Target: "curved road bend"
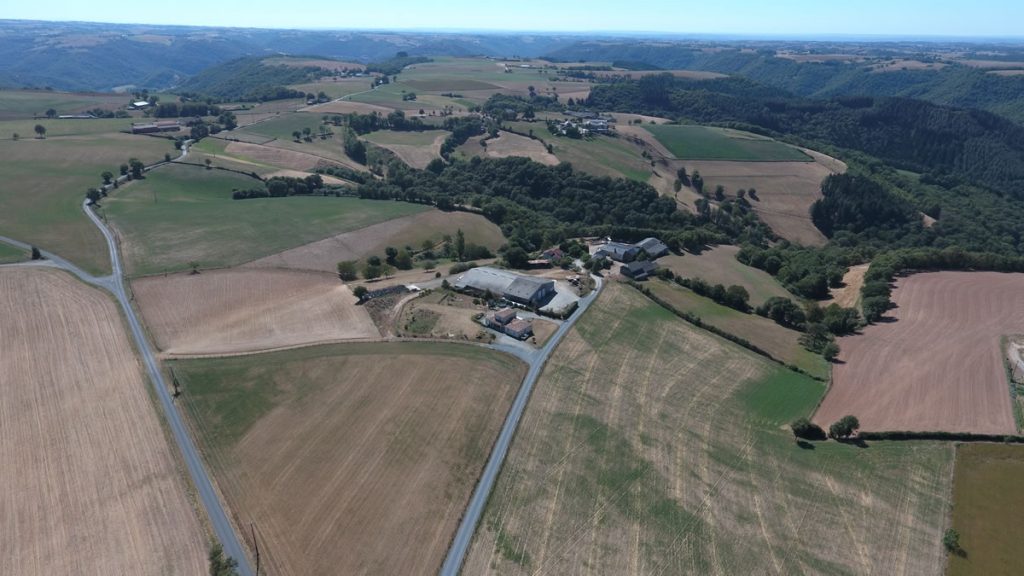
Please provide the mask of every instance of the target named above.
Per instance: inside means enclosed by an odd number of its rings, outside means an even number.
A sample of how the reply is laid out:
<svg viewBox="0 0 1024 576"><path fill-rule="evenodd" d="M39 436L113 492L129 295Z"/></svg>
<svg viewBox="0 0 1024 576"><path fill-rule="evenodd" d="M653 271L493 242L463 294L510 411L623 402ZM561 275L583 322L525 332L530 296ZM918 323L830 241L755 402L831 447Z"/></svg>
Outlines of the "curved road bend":
<svg viewBox="0 0 1024 576"><path fill-rule="evenodd" d="M599 277L595 277L596 283L595 289L581 300L577 311L562 324L538 353L527 359L520 349L505 345L494 345L493 348L513 354L528 361L529 369L516 396L483 472L461 521L440 572L441 576L458 576L474 534L502 466L512 440L534 386L544 367L548 358L561 340L597 297L603 286L603 280Z"/></svg>
<svg viewBox="0 0 1024 576"><path fill-rule="evenodd" d="M254 576L244 549L222 505L200 456L173 402L162 373L158 366L148 340L124 290L122 265L115 239L108 228L84 202L83 210L104 235L110 253L113 272L111 276L100 280L102 285L116 297L128 321L131 332L162 407L173 436L181 452L191 478L217 537L223 547L225 554L238 560L239 576Z"/></svg>

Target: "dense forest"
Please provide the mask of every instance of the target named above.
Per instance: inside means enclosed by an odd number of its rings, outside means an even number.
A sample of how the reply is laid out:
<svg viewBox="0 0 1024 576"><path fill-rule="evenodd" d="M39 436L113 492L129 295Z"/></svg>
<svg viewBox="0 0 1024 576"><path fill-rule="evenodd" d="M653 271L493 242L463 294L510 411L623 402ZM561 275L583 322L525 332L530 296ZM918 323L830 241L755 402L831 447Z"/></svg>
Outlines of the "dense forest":
<svg viewBox="0 0 1024 576"><path fill-rule="evenodd" d="M780 91L737 78L697 81L661 74L634 81L623 81L594 87L587 102L593 108L651 114L701 123L731 124L771 135L793 137L813 146L830 146L863 152L900 168L920 173L932 173L937 177L952 175L963 181L1024 197L1024 127L1002 117L983 111L952 108L912 99L855 97L826 100L810 100L787 95Z"/></svg>
<svg viewBox="0 0 1024 576"><path fill-rule="evenodd" d="M1019 121L1024 120L1024 101L1019 97L1024 91L1024 76L1003 76L988 73L984 70L957 64L938 66L934 69L899 69L878 73L868 63L860 64L840 61L804 62L777 56L775 49L747 50L736 47L708 50L696 45L644 42L621 43L585 41L553 52L548 56L565 61L587 60L592 61L628 60L650 64L650 69L683 69L715 72L744 78L762 84L775 87L800 96L821 98L852 95L909 97L942 104L980 109L1004 115ZM876 61L893 61L907 54L893 50L889 59L881 58ZM935 61L933 56L917 55L924 62ZM885 56L883 47L876 47L879 56Z"/></svg>
<svg viewBox="0 0 1024 576"><path fill-rule="evenodd" d="M239 101L262 101L304 97L305 93L287 87L287 85L314 81L327 73L319 67L306 66L267 65L262 58L244 57L204 70L181 85L176 91L222 102Z"/></svg>

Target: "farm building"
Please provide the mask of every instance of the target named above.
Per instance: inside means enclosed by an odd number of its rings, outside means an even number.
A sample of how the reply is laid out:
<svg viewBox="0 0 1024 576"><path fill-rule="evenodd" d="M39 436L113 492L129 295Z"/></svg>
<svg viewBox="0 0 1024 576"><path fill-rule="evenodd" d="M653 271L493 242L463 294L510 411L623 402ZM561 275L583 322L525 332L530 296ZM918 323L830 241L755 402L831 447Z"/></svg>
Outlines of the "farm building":
<svg viewBox="0 0 1024 576"><path fill-rule="evenodd" d="M544 251L541 255L541 258L550 262L556 260L560 260L566 255L560 248L556 247Z"/></svg>
<svg viewBox="0 0 1024 576"><path fill-rule="evenodd" d="M136 101L132 103L130 107L133 108L138 109L142 109L147 107L150 106L149 102L144 100L139 100L141 101Z"/></svg>
<svg viewBox="0 0 1024 576"><path fill-rule="evenodd" d="M531 322L516 317L515 309L507 308L498 311L489 313L484 317L484 324L488 327L504 333L514 338L521 339L527 337L533 333Z"/></svg>
<svg viewBox="0 0 1024 576"><path fill-rule="evenodd" d="M639 248L635 245L609 241L600 247L594 255L594 257L606 257L619 262L629 262L635 259L639 252Z"/></svg>
<svg viewBox="0 0 1024 576"><path fill-rule="evenodd" d="M669 253L669 248L662 242L658 239L653 237L649 237L636 244L636 246L646 252L651 259L656 259Z"/></svg>
<svg viewBox="0 0 1024 576"><path fill-rule="evenodd" d="M649 261L635 261L623 265L621 268L621 274L635 280L643 280L649 277L657 269L657 265L653 262Z"/></svg>
<svg viewBox="0 0 1024 576"><path fill-rule="evenodd" d="M454 284L455 290L484 294L489 292L493 295L502 297L510 301L533 306L539 305L555 293L554 280L521 275L510 271L487 267L478 267L470 270L458 278Z"/></svg>
<svg viewBox="0 0 1024 576"><path fill-rule="evenodd" d="M155 133L173 131L179 131L181 127L178 121L175 120L171 121L160 121L148 123L132 123L131 131L135 134L146 133Z"/></svg>
<svg viewBox="0 0 1024 576"><path fill-rule="evenodd" d="M585 128L595 132L607 132L609 129L609 125L607 120L603 119L588 119L583 121L583 125Z"/></svg>

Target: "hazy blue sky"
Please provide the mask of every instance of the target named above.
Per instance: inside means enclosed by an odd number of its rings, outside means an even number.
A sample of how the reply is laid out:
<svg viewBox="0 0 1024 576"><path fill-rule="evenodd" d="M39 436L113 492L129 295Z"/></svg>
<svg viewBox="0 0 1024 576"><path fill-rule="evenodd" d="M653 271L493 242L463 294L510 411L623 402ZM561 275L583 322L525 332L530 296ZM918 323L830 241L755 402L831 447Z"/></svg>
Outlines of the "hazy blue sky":
<svg viewBox="0 0 1024 576"><path fill-rule="evenodd" d="M687 34L795 35L864 34L893 35L1024 36L1024 0L668 0L625 1L525 0L498 2L491 0L448 0L441 2L416 0L300 0L271 2L247 0L179 0L171 2L52 0L48 2L14 1L0 8L0 18L290 28L459 29L565 31L645 31Z"/></svg>

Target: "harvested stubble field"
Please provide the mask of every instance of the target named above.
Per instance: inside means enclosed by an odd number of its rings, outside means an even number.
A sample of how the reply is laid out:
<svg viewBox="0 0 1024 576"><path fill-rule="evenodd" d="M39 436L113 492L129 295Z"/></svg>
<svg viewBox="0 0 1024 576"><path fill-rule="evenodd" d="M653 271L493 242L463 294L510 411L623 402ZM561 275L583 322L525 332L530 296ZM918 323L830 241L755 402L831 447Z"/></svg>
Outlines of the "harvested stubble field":
<svg viewBox="0 0 1024 576"><path fill-rule="evenodd" d="M728 245L714 247L699 254L669 255L658 259L658 264L673 271L677 275L689 278L702 278L711 284L740 285L747 289L750 295L750 304L755 307L772 297L783 297L795 299L775 278L763 271L743 264L735 259L740 247Z"/></svg>
<svg viewBox="0 0 1024 576"><path fill-rule="evenodd" d="M493 158L518 157L525 157L542 164L553 166L559 164L559 159L553 154L549 153L540 141L509 132L503 132L497 137L486 141L486 155Z"/></svg>
<svg viewBox="0 0 1024 576"><path fill-rule="evenodd" d="M712 190L718 185L723 185L730 196L738 190L756 188L757 200L748 197L754 211L778 235L793 242L811 246L823 245L826 239L814 225L809 214L811 204L821 197L821 183L829 174L846 171L845 165L824 155L814 154L815 162L752 162L686 161L679 164L691 172L698 170L705 182L705 189Z"/></svg>
<svg viewBox="0 0 1024 576"><path fill-rule="evenodd" d="M46 90L0 90L0 120L19 118L31 118L44 115L46 110L52 108L60 114L74 114L97 108L112 110L128 104L131 96L114 93L71 93Z"/></svg>
<svg viewBox="0 0 1024 576"><path fill-rule="evenodd" d="M533 394L467 559L465 574L921 574L934 575L942 570L941 529L948 507L953 448L939 443L875 443L866 449L826 441L801 450L783 424L810 411L823 390L822 384L792 373L679 320L626 287L610 285L557 349Z"/></svg>
<svg viewBox="0 0 1024 576"><path fill-rule="evenodd" d="M380 338L380 334L363 307L356 305L357 300L335 274L280 270L229 269L204 272L196 275L181 273L168 276L152 276L132 281L132 288L139 307L158 347L167 354L190 355L238 353L344 340Z"/></svg>
<svg viewBox="0 0 1024 576"><path fill-rule="evenodd" d="M148 164L162 159L165 153L175 153L172 144L168 140L122 134L96 134L90 135L0 141L0 177L5 182L18 184L0 187L0 234L33 244L62 256L93 273L109 272L110 266L102 235L82 211L81 206L87 188L101 184L100 174L107 170L117 174L119 165L134 156Z"/></svg>
<svg viewBox="0 0 1024 576"><path fill-rule="evenodd" d="M243 524L256 523L264 567L280 576L315 574L436 574L525 369L517 360L476 346L433 343L382 343L335 345L225 359L174 362L175 371L183 381L188 409L204 450L235 515Z"/></svg>
<svg viewBox="0 0 1024 576"><path fill-rule="evenodd" d="M418 132L396 132L388 130L375 132L362 136L365 140L391 150L400 159L412 168L423 169L433 160L440 157L440 149L442 144L449 132L442 130L430 130Z"/></svg>
<svg viewBox="0 0 1024 576"><path fill-rule="evenodd" d="M842 307L852 308L857 307L860 301L861 292L864 282L864 277L870 265L871 264L858 264L850 267L843 277L843 286L836 288L830 289L830 299L820 304L826 306L832 303L835 303Z"/></svg>
<svg viewBox="0 0 1024 576"><path fill-rule="evenodd" d="M202 267L228 267L254 260L337 234L424 211L426 206L405 203L329 197L296 196L284 198L232 200L232 188L248 189L261 183L244 175L192 166L172 165L152 172L144 180L123 186L103 202L105 213L120 235L129 274L140 275L186 270L192 260Z"/></svg>
<svg viewBox="0 0 1024 576"><path fill-rule="evenodd" d="M782 326L769 319L753 314L747 314L719 304L708 298L700 296L688 289L671 283L659 280L650 280L646 285L654 294L678 310L691 313L699 317L703 322L746 340L778 360L798 367L819 378L827 378L830 368L820 355L806 350L799 342L800 333Z"/></svg>
<svg viewBox="0 0 1024 576"><path fill-rule="evenodd" d="M967 555L951 555L946 575L951 576L1013 576L1021 573L1020 543L1024 535L1024 529L1020 521L1020 512L1024 506L1024 447L1015 445L979 444L961 444L957 449L954 483L954 498L952 525L961 535L960 543Z"/></svg>
<svg viewBox="0 0 1024 576"><path fill-rule="evenodd" d="M446 234L454 237L459 229L463 230L467 242L488 247L493 251L504 243L505 239L500 229L481 215L462 212L447 212L431 209L414 215L397 218L327 238L262 258L247 264L247 266L335 272L338 261L361 260L372 255L383 257L386 246L401 248L408 245L418 250L426 239L438 244Z"/></svg>
<svg viewBox="0 0 1024 576"><path fill-rule="evenodd" d="M861 334L840 338L840 362L834 367L832 387L815 416L815 421L828 424L846 414L856 414L864 431L939 431L1013 434L1017 432L1001 346L1001 337L1019 332L1024 322L1024 274L1006 274L990 272L939 272L915 274L899 280L892 299L897 306L887 321L866 327Z"/></svg>
<svg viewBox="0 0 1024 576"><path fill-rule="evenodd" d="M206 539L147 391L147 385L113 300L58 270L37 268L0 269L0 371L4 392L0 399L0 487L0 526L5 537L0 541L0 573L15 575L82 574L199 574L206 570Z"/></svg>

